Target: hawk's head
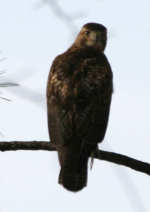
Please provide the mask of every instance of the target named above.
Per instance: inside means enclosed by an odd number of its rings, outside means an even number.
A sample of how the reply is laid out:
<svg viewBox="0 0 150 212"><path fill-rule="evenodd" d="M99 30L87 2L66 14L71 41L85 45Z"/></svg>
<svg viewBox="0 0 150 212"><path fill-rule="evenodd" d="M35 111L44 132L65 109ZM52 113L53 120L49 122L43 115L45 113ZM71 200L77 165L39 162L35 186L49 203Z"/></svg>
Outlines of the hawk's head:
<svg viewBox="0 0 150 212"><path fill-rule="evenodd" d="M75 41L75 45L78 47L87 47L87 46L91 47L95 47L99 49L100 51L104 51L106 45L107 37L107 30L103 25L95 23L88 23L84 25L78 35Z"/></svg>

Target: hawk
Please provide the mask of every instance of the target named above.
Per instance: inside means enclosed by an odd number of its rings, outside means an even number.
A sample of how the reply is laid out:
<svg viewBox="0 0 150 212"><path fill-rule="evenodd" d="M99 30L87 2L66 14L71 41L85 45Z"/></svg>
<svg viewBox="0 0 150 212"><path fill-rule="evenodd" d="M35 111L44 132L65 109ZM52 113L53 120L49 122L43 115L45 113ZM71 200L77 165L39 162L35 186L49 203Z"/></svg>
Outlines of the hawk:
<svg viewBox="0 0 150 212"><path fill-rule="evenodd" d="M113 77L110 65L104 53L107 39L107 29L103 25L96 23L87 23L82 28L74 42L70 48L62 54L58 55L54 60L51 67L48 79L47 90L48 127L51 142L56 148L61 168L59 176L59 182L66 189L74 192L79 191L87 185L87 168L89 158L97 150L98 143L102 142L106 131L108 120L113 89L112 77Z"/></svg>

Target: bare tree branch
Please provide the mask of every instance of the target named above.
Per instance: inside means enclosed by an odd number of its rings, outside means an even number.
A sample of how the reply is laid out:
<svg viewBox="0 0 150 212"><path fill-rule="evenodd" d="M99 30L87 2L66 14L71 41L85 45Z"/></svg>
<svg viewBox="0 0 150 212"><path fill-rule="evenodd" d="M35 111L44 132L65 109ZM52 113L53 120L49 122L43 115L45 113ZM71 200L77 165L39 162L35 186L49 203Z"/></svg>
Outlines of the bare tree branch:
<svg viewBox="0 0 150 212"><path fill-rule="evenodd" d="M15 141L13 142L0 142L0 151L5 152L3 151L8 151L25 150L40 150L55 151L56 149L51 143L47 141L48 142L42 141L33 141L29 142L21 141Z"/></svg>
<svg viewBox="0 0 150 212"><path fill-rule="evenodd" d="M0 96L0 99L7 101L12 101L10 99Z"/></svg>
<svg viewBox="0 0 150 212"><path fill-rule="evenodd" d="M125 166L140 172L142 172L146 174L150 175L150 164L145 162L140 161L124 155L112 152L110 152L102 150L97 150L94 156L97 159L103 160L114 163L116 164Z"/></svg>
<svg viewBox="0 0 150 212"><path fill-rule="evenodd" d="M104 161L112 162L116 164L125 166L140 172L150 175L150 164L145 162L140 161L124 155L112 152L101 150L98 149L94 154L94 158L101 160L106 160ZM52 151L56 151L56 148L50 142L46 141L33 141L29 142L21 141L15 141L13 142L0 142L0 151L4 152L5 151L27 150L41 150Z"/></svg>
<svg viewBox="0 0 150 212"><path fill-rule="evenodd" d="M47 4L50 8L51 9L52 9L55 15L62 21L63 21L63 22L71 31L73 35L76 34L76 33L78 30L74 22L75 19L76 18L68 14L61 8L56 0L42 0L40 1L44 4ZM76 17L77 19L77 16Z"/></svg>

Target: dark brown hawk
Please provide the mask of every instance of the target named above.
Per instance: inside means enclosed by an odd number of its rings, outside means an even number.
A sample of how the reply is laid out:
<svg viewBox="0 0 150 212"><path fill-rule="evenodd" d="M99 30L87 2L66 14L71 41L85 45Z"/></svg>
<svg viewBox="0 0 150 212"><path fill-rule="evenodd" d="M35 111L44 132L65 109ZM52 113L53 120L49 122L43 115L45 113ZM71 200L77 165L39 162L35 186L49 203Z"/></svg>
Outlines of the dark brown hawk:
<svg viewBox="0 0 150 212"><path fill-rule="evenodd" d="M71 191L78 191L87 185L87 167L88 159L97 148L98 143L102 141L106 131L109 114L112 93L113 89L111 68L107 59L103 52L105 48L107 39L107 30L103 25L95 23L88 23L83 26L72 46L64 53L57 56L53 62L48 79L47 92L48 122L49 133L52 145L54 144L57 150L61 168L59 178L59 183L63 185L67 189Z"/></svg>

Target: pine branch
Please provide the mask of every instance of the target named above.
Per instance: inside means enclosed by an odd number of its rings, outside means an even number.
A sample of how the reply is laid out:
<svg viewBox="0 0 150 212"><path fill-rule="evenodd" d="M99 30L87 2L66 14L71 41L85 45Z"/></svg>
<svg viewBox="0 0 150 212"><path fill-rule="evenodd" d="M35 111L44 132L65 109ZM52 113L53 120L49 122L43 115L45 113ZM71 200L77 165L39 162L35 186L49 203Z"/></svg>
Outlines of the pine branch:
<svg viewBox="0 0 150 212"><path fill-rule="evenodd" d="M140 161L130 157L120 154L112 152L110 152L102 150L97 150L94 154L94 158L114 163L116 164L125 166L133 169L137 171L142 172L146 174L150 175L150 164L145 162ZM41 150L52 151L56 151L56 149L50 142L46 141L33 141L29 142L23 141L15 141L13 142L0 142L0 151L4 152L5 151L27 150Z"/></svg>

